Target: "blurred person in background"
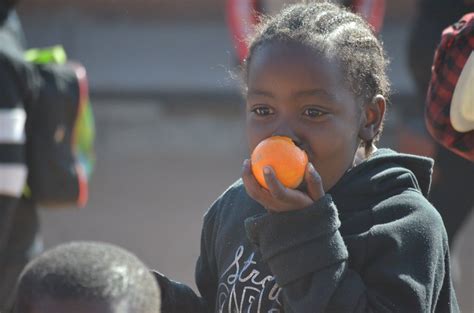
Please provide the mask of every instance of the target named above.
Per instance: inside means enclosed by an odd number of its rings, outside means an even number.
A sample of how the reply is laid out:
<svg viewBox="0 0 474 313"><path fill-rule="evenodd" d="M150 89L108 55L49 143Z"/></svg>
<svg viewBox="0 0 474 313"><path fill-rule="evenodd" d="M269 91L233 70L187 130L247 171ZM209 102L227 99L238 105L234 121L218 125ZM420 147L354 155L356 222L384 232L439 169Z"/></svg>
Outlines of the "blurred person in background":
<svg viewBox="0 0 474 313"><path fill-rule="evenodd" d="M37 208L41 206L49 208L72 206L82 207L87 203L88 179L92 171L93 153L94 124L89 104L87 80L84 68L78 63L67 63L64 50L60 47L25 51L25 42L20 22L14 10L17 0L0 0L0 311L6 311L11 304L13 289L18 276L27 262L42 251L42 245Z"/></svg>
<svg viewBox="0 0 474 313"><path fill-rule="evenodd" d="M34 244L38 226L38 218L33 203L22 197L23 192L27 177L25 131L27 105L22 95L23 91L19 82L16 65L23 57L25 45L22 29L17 16L13 8L17 1L11 0L0 0L0 7L0 278L0 311L7 310L7 303L17 276L28 260L40 250L39 246ZM16 227L22 233L13 231Z"/></svg>
<svg viewBox="0 0 474 313"><path fill-rule="evenodd" d="M446 28L441 35L441 41L436 50L432 68L432 74L426 101L425 119L429 132L440 144L462 157L474 162L474 12L465 15L460 20Z"/></svg>
<svg viewBox="0 0 474 313"><path fill-rule="evenodd" d="M411 30L408 53L411 72L417 87L419 105L414 108L416 112L415 116L419 124L424 126L424 105L431 76L431 68L433 57L443 29L459 20L464 14L474 11L474 1L470 0L419 0L417 4L417 14ZM435 141L426 134L427 141L434 145L433 157L435 161L434 177L430 200L439 211L444 221L451 247L463 223L469 215L474 205L474 195L471 188L465 188L469 186L474 186L474 163L469 161L450 151Z"/></svg>
<svg viewBox="0 0 474 313"><path fill-rule="evenodd" d="M433 62L431 78L426 99L425 118L428 131L443 147L474 163L474 17L474 12L465 15L458 21L445 28L441 35L441 40L436 50ZM472 233L474 233L474 216L468 217L469 211L468 209L461 228L457 233L455 244L452 248L453 278L458 295L460 307L463 312L474 312L474 302L471 295L474 282ZM472 184L462 187L468 194L472 189ZM465 177L459 175L458 180L463 182Z"/></svg>

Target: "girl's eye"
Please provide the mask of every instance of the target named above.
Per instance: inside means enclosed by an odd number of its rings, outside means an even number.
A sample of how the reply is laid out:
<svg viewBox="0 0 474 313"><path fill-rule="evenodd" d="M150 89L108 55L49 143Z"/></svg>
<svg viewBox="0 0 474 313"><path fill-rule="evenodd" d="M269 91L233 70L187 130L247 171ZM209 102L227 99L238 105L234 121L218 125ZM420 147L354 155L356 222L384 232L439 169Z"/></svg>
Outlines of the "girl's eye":
<svg viewBox="0 0 474 313"><path fill-rule="evenodd" d="M323 116L327 113L325 112L315 108L308 108L304 111L304 115L309 116L307 117L315 118Z"/></svg>
<svg viewBox="0 0 474 313"><path fill-rule="evenodd" d="M272 114L273 112L270 108L266 107L257 107L252 110L253 114L254 113L258 116L266 116Z"/></svg>

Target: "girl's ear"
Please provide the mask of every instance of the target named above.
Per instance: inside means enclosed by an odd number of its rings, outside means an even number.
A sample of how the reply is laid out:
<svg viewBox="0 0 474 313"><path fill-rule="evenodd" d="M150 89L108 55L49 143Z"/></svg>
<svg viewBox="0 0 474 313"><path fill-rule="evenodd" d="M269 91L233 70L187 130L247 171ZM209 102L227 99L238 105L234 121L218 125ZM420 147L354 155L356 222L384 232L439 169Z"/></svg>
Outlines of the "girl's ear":
<svg viewBox="0 0 474 313"><path fill-rule="evenodd" d="M359 137L365 142L370 142L377 136L380 131L384 118L386 107L386 102L385 98L381 95L376 95L371 102L366 104L362 110L361 118L361 122L359 132Z"/></svg>

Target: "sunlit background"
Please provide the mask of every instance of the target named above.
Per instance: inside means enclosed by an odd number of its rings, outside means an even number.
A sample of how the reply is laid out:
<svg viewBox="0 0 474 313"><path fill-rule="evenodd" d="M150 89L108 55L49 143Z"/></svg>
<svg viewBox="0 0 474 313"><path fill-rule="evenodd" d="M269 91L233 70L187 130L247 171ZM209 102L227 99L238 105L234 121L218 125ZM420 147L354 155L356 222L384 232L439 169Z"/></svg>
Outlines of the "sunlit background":
<svg viewBox="0 0 474 313"><path fill-rule="evenodd" d="M227 25L224 0L55 0L24 0L18 8L29 48L62 44L71 58L84 64L88 72L93 107L97 125L97 165L91 184L90 202L85 209L43 210L41 216L45 248L70 240L97 240L115 243L135 253L149 266L194 287L194 265L198 256L202 216L211 203L240 175L241 164L247 153L239 82L235 78L237 60ZM392 62L389 74L393 83L393 94L382 145L398 148L403 132L400 127L411 121L409 106L418 106L414 97L415 89L407 67L407 38L414 12L414 0L387 1L385 22L381 36ZM463 306L471 312L474 305L468 294L474 287L473 270L463 274L463 287L458 290ZM472 264L474 247L461 240L457 245L458 262ZM413 148L429 150L415 136ZM466 234L471 239L474 234Z"/></svg>

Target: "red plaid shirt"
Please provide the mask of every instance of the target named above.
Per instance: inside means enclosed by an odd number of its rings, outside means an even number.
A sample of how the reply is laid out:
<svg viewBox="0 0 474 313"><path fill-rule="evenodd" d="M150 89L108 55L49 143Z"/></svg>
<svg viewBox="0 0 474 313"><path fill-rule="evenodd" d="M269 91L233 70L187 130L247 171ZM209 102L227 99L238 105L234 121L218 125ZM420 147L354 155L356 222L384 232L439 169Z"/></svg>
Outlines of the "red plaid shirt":
<svg viewBox="0 0 474 313"><path fill-rule="evenodd" d="M432 75L427 95L425 118L428 130L434 138L444 146L459 155L474 162L474 130L463 133L456 131L451 124L450 115L450 109L453 93L459 77L466 62L471 53L474 49L474 13L468 13L461 20L445 29L442 34L440 43L435 53L432 71Z"/></svg>

